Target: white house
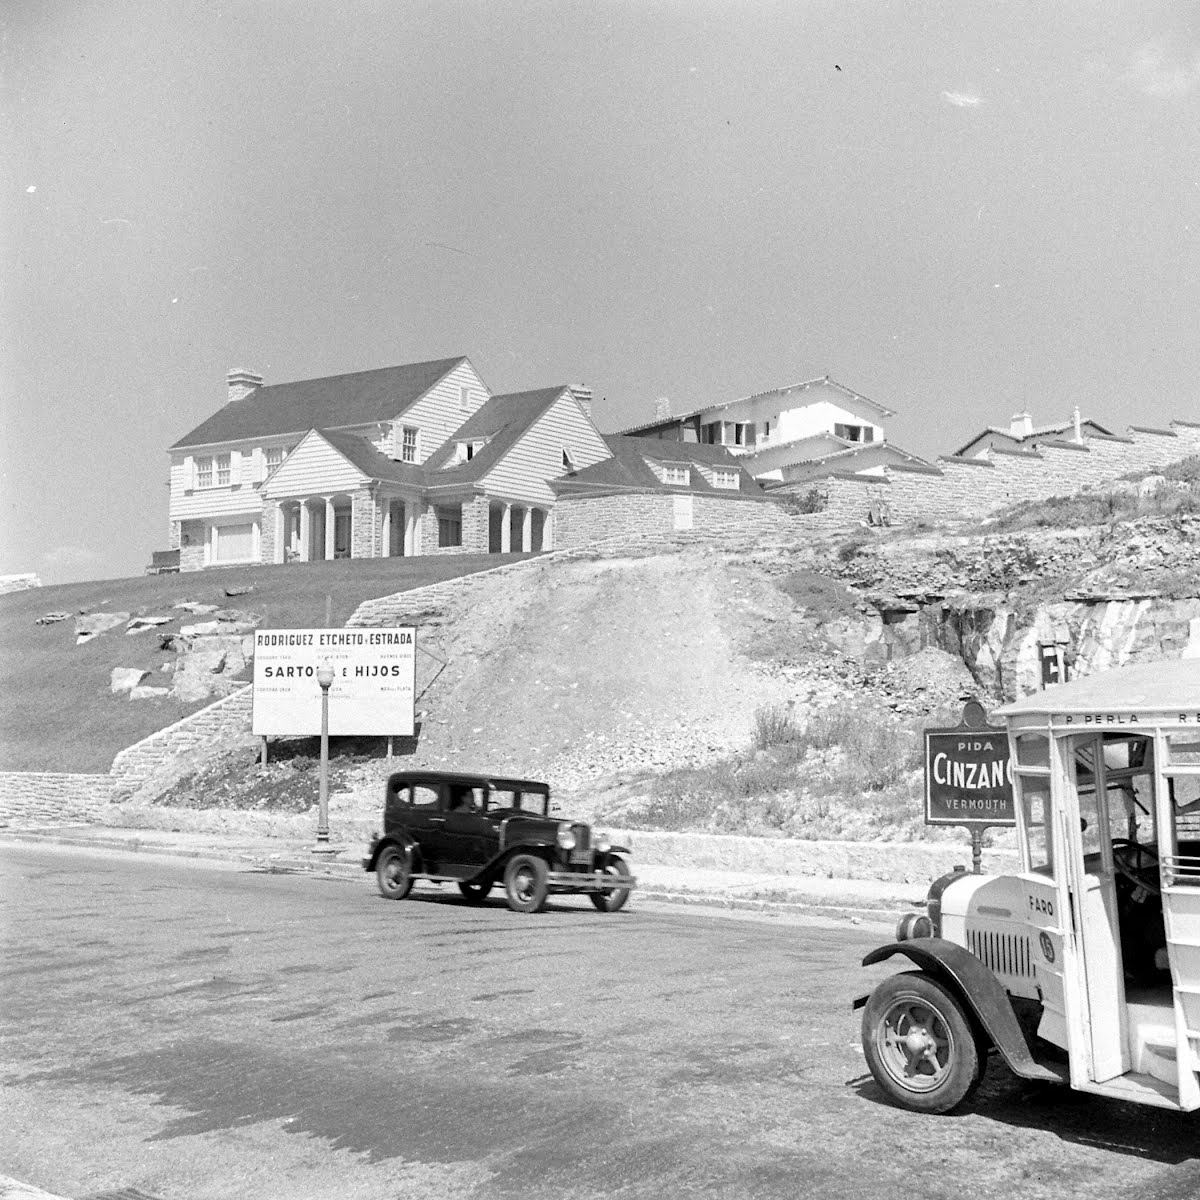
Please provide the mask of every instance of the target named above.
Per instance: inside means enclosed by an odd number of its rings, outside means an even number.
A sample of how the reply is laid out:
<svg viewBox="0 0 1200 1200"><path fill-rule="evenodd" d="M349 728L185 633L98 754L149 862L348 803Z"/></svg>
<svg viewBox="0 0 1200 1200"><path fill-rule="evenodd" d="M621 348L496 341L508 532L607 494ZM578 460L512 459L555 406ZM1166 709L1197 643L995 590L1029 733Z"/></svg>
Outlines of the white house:
<svg viewBox="0 0 1200 1200"><path fill-rule="evenodd" d="M551 479L606 458L610 452L590 418L590 390L567 385L495 397L465 357L460 357L270 386L244 369L229 372L229 403L170 447L170 544L182 571L249 562L281 563L331 558L544 549L553 544Z"/></svg>
<svg viewBox="0 0 1200 1200"><path fill-rule="evenodd" d="M796 477L795 467L866 446L878 447L887 443L883 422L894 412L825 376L673 416L661 399L655 420L623 431L626 435L724 446L741 459L743 468L760 481L778 481ZM869 469L880 470L889 455L870 455ZM851 453L838 469L854 471ZM899 450L904 461L922 461Z"/></svg>

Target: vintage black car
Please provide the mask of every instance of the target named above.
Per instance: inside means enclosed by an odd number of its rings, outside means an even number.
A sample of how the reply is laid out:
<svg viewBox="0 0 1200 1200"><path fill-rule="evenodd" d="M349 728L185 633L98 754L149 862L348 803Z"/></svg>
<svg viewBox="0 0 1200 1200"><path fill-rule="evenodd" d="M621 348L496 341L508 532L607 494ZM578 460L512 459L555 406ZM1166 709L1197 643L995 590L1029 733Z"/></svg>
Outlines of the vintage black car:
<svg viewBox="0 0 1200 1200"><path fill-rule="evenodd" d="M405 899L415 881L454 882L468 902L480 903L498 882L503 884L507 905L516 912L540 912L550 894L587 894L597 910L614 913L624 906L635 883L622 856L629 849L611 844L605 835L595 835L587 824L553 818L548 784L529 780L441 772L409 771L391 774L386 785L382 833L374 836L363 869L375 872L380 892L386 899Z"/></svg>

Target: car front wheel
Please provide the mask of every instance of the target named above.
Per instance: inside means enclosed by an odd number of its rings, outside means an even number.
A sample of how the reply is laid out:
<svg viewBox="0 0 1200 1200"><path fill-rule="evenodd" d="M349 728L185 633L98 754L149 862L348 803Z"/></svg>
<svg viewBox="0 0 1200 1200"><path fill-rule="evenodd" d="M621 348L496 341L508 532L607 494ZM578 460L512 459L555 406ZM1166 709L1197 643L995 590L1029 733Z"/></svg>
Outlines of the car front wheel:
<svg viewBox="0 0 1200 1200"><path fill-rule="evenodd" d="M395 846L388 846L380 853L376 865L377 884L381 895L389 900L401 900L407 897L413 885L410 854Z"/></svg>
<svg viewBox="0 0 1200 1200"><path fill-rule="evenodd" d="M627 881L631 879L631 874L625 861L620 856L610 855L604 868L604 874L611 877L615 886L602 891L589 893L589 898L597 910L611 913L619 911L626 904L631 890Z"/></svg>
<svg viewBox="0 0 1200 1200"><path fill-rule="evenodd" d="M509 862L505 871L504 880L507 904L514 912L533 913L541 911L548 896L547 865L541 858L531 855L517 855Z"/></svg>
<svg viewBox="0 0 1200 1200"><path fill-rule="evenodd" d="M874 1079L895 1104L913 1111L934 1114L950 1111L966 1099L982 1078L984 1064L972 1029L957 998L929 976L920 972L905 972L891 977L880 983L870 995L862 1016L862 1042L867 1063Z"/></svg>

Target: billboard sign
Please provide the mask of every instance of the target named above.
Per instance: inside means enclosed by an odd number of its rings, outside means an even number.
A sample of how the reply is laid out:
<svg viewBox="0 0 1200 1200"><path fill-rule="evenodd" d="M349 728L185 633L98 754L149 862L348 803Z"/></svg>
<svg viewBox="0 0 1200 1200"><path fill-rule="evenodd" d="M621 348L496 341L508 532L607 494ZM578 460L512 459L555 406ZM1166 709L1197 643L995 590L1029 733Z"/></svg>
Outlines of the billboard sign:
<svg viewBox="0 0 1200 1200"><path fill-rule="evenodd" d="M333 670L334 678L329 694L329 732L333 735L411 736L414 732L415 662L416 636L412 626L383 629L260 629L255 632L252 733L257 736L304 736L321 734L321 691L316 672L326 664Z"/></svg>
<svg viewBox="0 0 1200 1200"><path fill-rule="evenodd" d="M980 707L974 704L978 718L970 705L964 711L964 723L954 728L925 730L925 823L931 825L958 825L970 827L1015 826L1013 778L1007 737L1004 728L987 725Z"/></svg>

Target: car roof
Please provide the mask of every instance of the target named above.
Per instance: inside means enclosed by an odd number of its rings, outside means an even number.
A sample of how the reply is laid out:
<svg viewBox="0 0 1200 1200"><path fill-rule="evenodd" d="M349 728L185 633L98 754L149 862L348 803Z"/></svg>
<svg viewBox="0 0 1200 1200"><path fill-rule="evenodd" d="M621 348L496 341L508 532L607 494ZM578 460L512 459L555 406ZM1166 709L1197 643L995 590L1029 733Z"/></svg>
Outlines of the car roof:
<svg viewBox="0 0 1200 1200"><path fill-rule="evenodd" d="M392 789L401 782L410 782L416 784L439 784L444 782L466 786L489 786L497 790L530 791L550 792L547 782L485 774L470 774L453 772L413 770L396 772L388 777L388 787Z"/></svg>

